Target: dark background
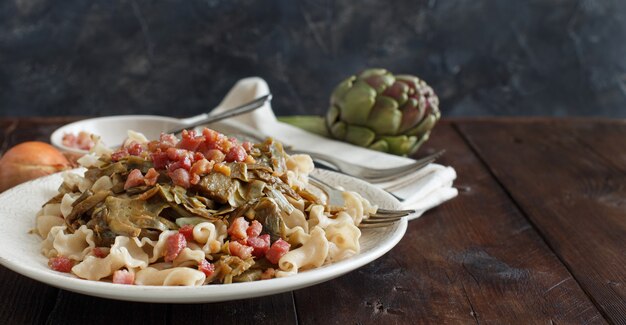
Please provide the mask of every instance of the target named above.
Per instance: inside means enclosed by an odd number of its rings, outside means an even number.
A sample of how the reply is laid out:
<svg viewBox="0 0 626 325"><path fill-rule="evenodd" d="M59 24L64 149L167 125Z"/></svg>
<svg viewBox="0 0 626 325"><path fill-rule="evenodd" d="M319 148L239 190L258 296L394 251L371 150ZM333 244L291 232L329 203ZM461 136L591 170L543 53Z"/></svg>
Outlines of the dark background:
<svg viewBox="0 0 626 325"><path fill-rule="evenodd" d="M503 1L498 0L416 1L300 1L204 0L164 1L7 0L0 2L0 116L63 115L156 114L179 116L194 115L212 108L239 78L256 75L266 79L275 96L273 106L279 115L323 114L327 108L329 93L340 80L367 67L384 67L394 72L416 74L431 84L439 95L443 116L525 115L626 117L626 1L555 0Z"/></svg>

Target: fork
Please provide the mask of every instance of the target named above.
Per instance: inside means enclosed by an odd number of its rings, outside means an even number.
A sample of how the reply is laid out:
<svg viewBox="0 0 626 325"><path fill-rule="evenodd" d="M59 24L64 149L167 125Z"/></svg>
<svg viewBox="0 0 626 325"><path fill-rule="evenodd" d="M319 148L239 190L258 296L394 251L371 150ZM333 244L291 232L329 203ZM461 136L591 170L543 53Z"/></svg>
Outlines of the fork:
<svg viewBox="0 0 626 325"><path fill-rule="evenodd" d="M217 114L213 115L203 114L186 120L190 120L187 125L175 129L169 130L165 133L177 134L186 129L192 129L197 126L212 123L253 111L261 107L266 103L272 100L272 94L270 93L257 98L251 101Z"/></svg>
<svg viewBox="0 0 626 325"><path fill-rule="evenodd" d="M391 210L378 208L375 214L371 215L357 226L363 228L376 228L385 227L393 224L404 217L416 212L413 210ZM344 206L345 202L343 198L342 192L329 184L314 176L309 175L309 181L312 185L317 187L327 195L328 199L328 204L332 206Z"/></svg>
<svg viewBox="0 0 626 325"><path fill-rule="evenodd" d="M336 171L362 179L371 183L380 183L396 179L414 172L433 162L445 153L445 148L430 155L423 157L408 165L390 168L372 168L353 164L328 155L318 153L299 150L286 150L291 154L297 153L304 154L308 154L316 162L326 166Z"/></svg>

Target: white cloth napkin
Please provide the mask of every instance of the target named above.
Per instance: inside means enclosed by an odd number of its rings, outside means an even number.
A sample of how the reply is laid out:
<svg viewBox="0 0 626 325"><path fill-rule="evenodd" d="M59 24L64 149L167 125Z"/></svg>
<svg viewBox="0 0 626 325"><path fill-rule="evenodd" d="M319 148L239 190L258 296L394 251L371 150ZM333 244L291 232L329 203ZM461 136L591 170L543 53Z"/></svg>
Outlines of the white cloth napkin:
<svg viewBox="0 0 626 325"><path fill-rule="evenodd" d="M342 153L337 158L345 157L348 162L374 168L394 167L411 164L414 160L371 150L319 136L290 125L278 121L270 106L267 102L264 106L252 112L230 119L228 123L255 130L260 134L267 136L271 136L296 150L310 151L324 154L333 153ZM402 204L407 209L415 209L416 213L410 216L410 220L419 217L427 210L455 197L459 193L452 185L456 175L454 168L432 163L422 169L397 180L374 184L386 190L403 199ZM241 79L229 92L217 108L210 113L215 114L239 105L266 94L270 92L267 84L263 79L256 77Z"/></svg>

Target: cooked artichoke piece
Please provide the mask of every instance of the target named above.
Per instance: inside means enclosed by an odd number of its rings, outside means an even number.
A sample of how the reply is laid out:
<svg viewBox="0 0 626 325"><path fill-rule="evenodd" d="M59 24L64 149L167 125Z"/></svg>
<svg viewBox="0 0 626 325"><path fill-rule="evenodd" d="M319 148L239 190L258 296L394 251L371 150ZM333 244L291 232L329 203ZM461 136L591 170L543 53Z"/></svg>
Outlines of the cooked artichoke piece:
<svg viewBox="0 0 626 325"><path fill-rule="evenodd" d="M247 182L249 181L248 177L247 168L247 164L239 162L235 162L233 163L228 163L227 165L230 169L231 172L230 177L233 178L238 179L242 181Z"/></svg>
<svg viewBox="0 0 626 325"><path fill-rule="evenodd" d="M75 222L86 212L93 208L99 203L103 201L110 196L111 192L107 190L108 191L101 191L97 192L90 196L86 198L79 203L74 206L70 214L66 217L65 221L69 231L73 232L74 229L78 229L73 227Z"/></svg>
<svg viewBox="0 0 626 325"><path fill-rule="evenodd" d="M158 216L164 208L168 207L168 204L164 202L150 202L142 200L109 196L105 201L108 212L106 216L106 221L111 231L119 235L124 235L134 237L139 236L142 228L157 229L162 231L170 229L163 221L164 219ZM175 229L178 227L170 221L169 225Z"/></svg>
<svg viewBox="0 0 626 325"><path fill-rule="evenodd" d="M116 234L111 231L106 221L106 216L108 212L105 204L101 201L94 209L91 215L91 220L87 223L87 227L93 230L95 234L94 238L96 246L100 247L105 246L109 246L113 244L116 236Z"/></svg>
<svg viewBox="0 0 626 325"><path fill-rule="evenodd" d="M128 171L126 167L122 162L117 162L113 163L106 164L98 168L89 168L85 173L85 177L93 182L95 182L99 178L103 176L107 176L111 177L114 174L118 174L127 173Z"/></svg>
<svg viewBox="0 0 626 325"><path fill-rule="evenodd" d="M122 159L121 162L126 164L127 166L127 170L130 171L134 169L138 169L144 174L151 168L153 167L153 162L149 160L147 160L141 157L135 156L130 155Z"/></svg>
<svg viewBox="0 0 626 325"><path fill-rule="evenodd" d="M200 182L195 187L202 193L206 195L211 199L216 201L220 203L224 203L228 202L229 198L234 194L237 189L237 181L231 178L220 173L211 173L201 178Z"/></svg>
<svg viewBox="0 0 626 325"><path fill-rule="evenodd" d="M281 215L281 211L277 203L272 198L264 197L259 200L259 202L254 206L255 219L259 221L263 226L264 232L269 233L272 242L282 237L284 230L284 223Z"/></svg>
<svg viewBox="0 0 626 325"><path fill-rule="evenodd" d="M214 275L219 281L225 284L232 283L234 277L238 276L242 274L251 267L255 263L252 257L244 260L236 256L226 255L222 255L219 260L215 264L215 271Z"/></svg>
<svg viewBox="0 0 626 325"><path fill-rule="evenodd" d="M274 141L270 138L271 141L268 148L271 155L271 161L273 169L275 175L283 175L287 171L286 162L286 154L283 148L282 143Z"/></svg>
<svg viewBox="0 0 626 325"><path fill-rule="evenodd" d="M237 276L234 276L232 279L233 282L248 282L260 280L262 275L263 271L259 269L249 269Z"/></svg>

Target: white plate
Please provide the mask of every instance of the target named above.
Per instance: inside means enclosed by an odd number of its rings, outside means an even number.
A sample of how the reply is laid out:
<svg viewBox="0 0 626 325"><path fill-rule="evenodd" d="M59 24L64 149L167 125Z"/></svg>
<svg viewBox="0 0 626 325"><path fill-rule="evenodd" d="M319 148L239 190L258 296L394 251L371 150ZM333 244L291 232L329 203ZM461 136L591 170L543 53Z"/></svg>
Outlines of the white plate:
<svg viewBox="0 0 626 325"><path fill-rule="evenodd" d="M188 121L169 117L149 115L120 115L86 119L74 122L63 126L55 130L51 135L50 140L53 145L63 150L83 154L87 151L65 146L63 145L62 141L64 134L77 134L82 131L100 136L103 143L110 146L119 145L126 139L128 130L131 130L143 133L149 139L159 139L161 132L165 132L185 125Z"/></svg>
<svg viewBox="0 0 626 325"><path fill-rule="evenodd" d="M88 295L122 300L167 303L198 303L224 301L269 295L301 288L330 280L362 266L376 259L394 247L400 240L406 231L407 223L405 219L387 228L362 230L360 254L339 262L303 272L290 277L244 283L209 285L198 287L172 287L124 285L80 279L68 274L53 271L47 265L47 259L40 252L41 238L37 235L28 233L34 226L35 215L42 205L55 194L62 181L60 174L56 174L23 184L0 194L0 264L23 275L56 287ZM400 208L399 202L385 192L365 182L333 172L316 169L315 174L330 183L358 192L372 202L384 208Z"/></svg>
<svg viewBox="0 0 626 325"><path fill-rule="evenodd" d="M121 145L127 137L127 131L132 130L141 133L149 139L159 139L160 133L187 126L192 124L199 120L203 119L207 116L205 114L182 119L162 116L150 115L121 115L93 118L77 121L60 127L53 132L50 137L50 141L53 145L62 150L79 154L85 154L89 151L70 147L63 145L63 136L66 134L77 134L82 131L99 136L104 144L108 146L113 147ZM235 126L231 120L225 120L207 125L198 126L196 129L201 129L204 127L209 127L223 133L240 133L241 126ZM246 132L259 138L266 138L252 130L247 130Z"/></svg>

